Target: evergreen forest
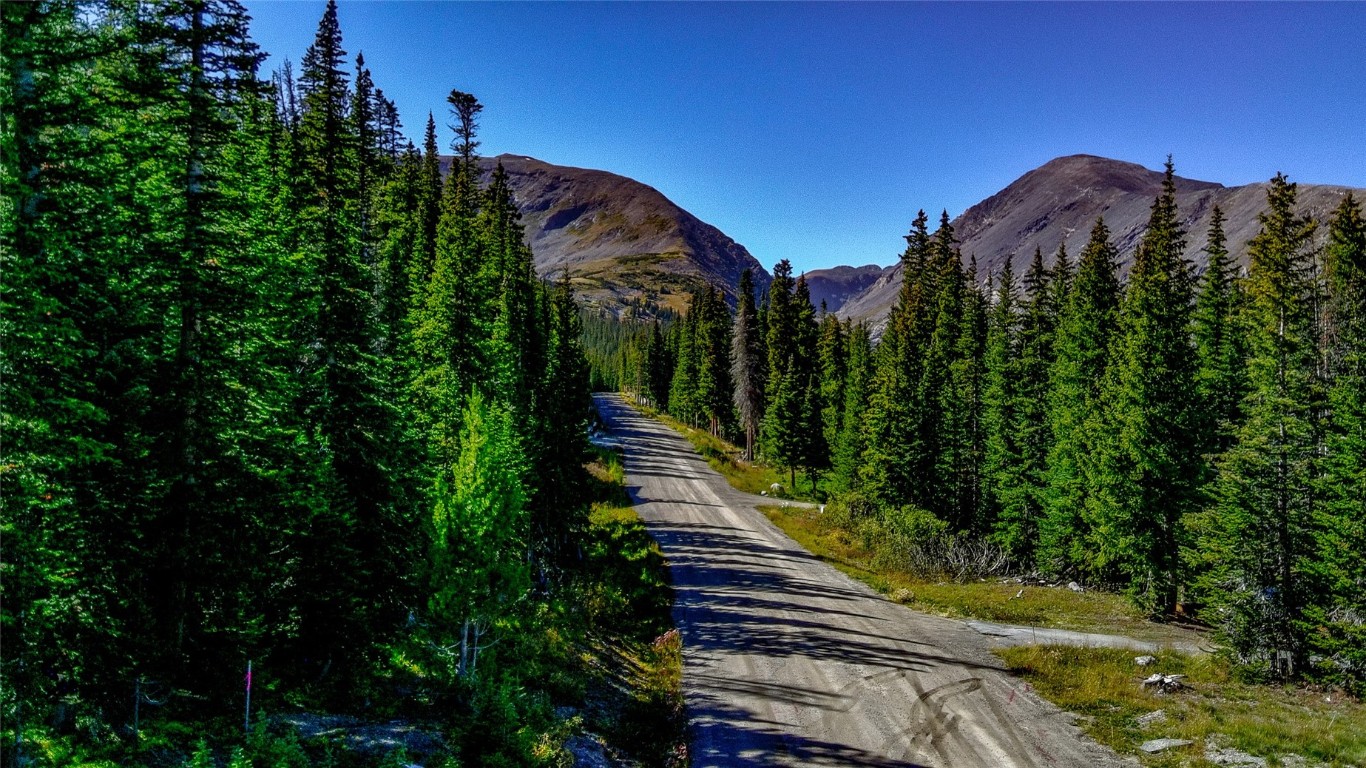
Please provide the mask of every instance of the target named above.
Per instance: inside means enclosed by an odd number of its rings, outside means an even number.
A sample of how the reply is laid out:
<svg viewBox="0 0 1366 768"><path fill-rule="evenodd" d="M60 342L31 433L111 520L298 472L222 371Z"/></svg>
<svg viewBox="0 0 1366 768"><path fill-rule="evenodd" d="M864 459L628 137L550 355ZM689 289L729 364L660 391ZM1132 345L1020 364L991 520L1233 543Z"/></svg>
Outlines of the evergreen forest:
<svg viewBox="0 0 1366 768"><path fill-rule="evenodd" d="M1323 222L1302 215L1287 177L1272 178L1246 268L1233 261L1217 210L1199 273L1187 259L1171 161L1131 262L1099 219L1080 252L1035 253L1027 271L983 270L961 248L948 216L914 218L902 257L905 278L886 326L875 331L813 305L807 279L781 260L766 291L746 270L732 304L717 286L699 286L682 315L638 302L618 312L577 302L568 276L539 277L506 172L480 164L480 99L456 88L429 112L417 147L359 51L348 51L331 0L303 57L267 74L240 0L43 0L0 4L0 764L17 766L112 765L256 768L409 764L402 749L377 757L325 736L335 723L396 723L430 735L424 766L574 765L566 743L592 726L639 764L686 766L680 647L662 553L630 508L621 453L592 444L593 391L613 391L736 445L742 459L786 474L775 494L815 497L833 514L944 560L967 553L1002 573L1068 580L1125 594L1153 620L1205 625L1250 679L1326 683L1366 696L1366 220L1352 194Z"/></svg>
<svg viewBox="0 0 1366 768"><path fill-rule="evenodd" d="M455 89L426 123L423 147L404 139L396 108L374 81L361 54L348 54L331 1L302 60L263 79L245 11L236 0L172 0L163 3L54 1L3 4L3 206L0 211L3 413L3 647L0 689L3 764L346 765L346 754L305 752L274 718L285 712L340 712L376 721L407 716L438 721L449 765L563 764L564 723L551 703L584 695L573 671L604 597L586 531L595 484L586 469L591 400L578 308L567 284L539 280L502 167L479 173L478 98ZM454 132L452 168L443 174L436 122L445 118Z"/></svg>
<svg viewBox="0 0 1366 768"><path fill-rule="evenodd" d="M1366 230L1360 202L1348 193L1328 222L1315 222L1296 213L1296 185L1280 175L1271 180L1246 270L1232 263L1218 210L1204 246L1209 266L1199 274L1186 258L1171 162L1125 280L1120 280L1120 254L1102 218L1080 252L1035 253L1023 276L1008 263L989 275L963 256L946 213L933 231L923 210L906 236L903 285L881 335L812 306L805 280L782 260L765 295L756 295L747 274L733 312L713 289L697 292L686 315L674 322L626 322L611 344L593 352L594 380L611 382L643 403L740 445L742 456L788 472L787 494L803 490L799 469L836 517L932 553L950 573L949 559L967 552L1008 572L1068 580L1125 593L1154 620L1206 624L1252 679L1311 678L1366 689Z"/></svg>

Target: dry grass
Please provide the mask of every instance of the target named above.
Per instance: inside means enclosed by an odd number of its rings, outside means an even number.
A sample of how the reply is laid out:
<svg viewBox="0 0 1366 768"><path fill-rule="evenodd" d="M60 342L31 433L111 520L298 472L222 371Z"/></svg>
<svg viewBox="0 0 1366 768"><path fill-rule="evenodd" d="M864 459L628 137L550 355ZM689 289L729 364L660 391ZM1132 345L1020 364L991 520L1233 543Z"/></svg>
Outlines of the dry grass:
<svg viewBox="0 0 1366 768"><path fill-rule="evenodd" d="M1029 681L1039 693L1063 708L1082 715L1081 726L1094 738L1120 752L1137 754L1144 766L1214 765L1205 759L1205 745L1210 743L1268 759L1270 765L1295 765L1295 755L1308 759L1308 765L1366 766L1366 706L1341 692L1301 687L1279 687L1238 682L1229 663L1218 656L1162 653L1156 666L1136 667L1132 651L1054 646L1035 646L998 650L1011 671ZM1187 675L1188 689L1171 695L1142 690L1138 682L1152 671ZM1142 754L1137 748L1144 741L1160 738L1191 739L1195 744L1155 755ZM1137 719L1160 709L1166 719L1144 727Z"/></svg>
<svg viewBox="0 0 1366 768"><path fill-rule="evenodd" d="M973 618L1002 623L1124 635L1152 642L1203 642L1203 634L1188 629L1150 622L1122 596L1096 591L1077 593L1061 587L1028 586L1022 588L1018 583L996 579L964 583L935 579L874 567L875 557L852 533L831 525L817 509L772 506L760 509L770 520L807 550L849 575L864 582L893 599L924 612L956 618Z"/></svg>

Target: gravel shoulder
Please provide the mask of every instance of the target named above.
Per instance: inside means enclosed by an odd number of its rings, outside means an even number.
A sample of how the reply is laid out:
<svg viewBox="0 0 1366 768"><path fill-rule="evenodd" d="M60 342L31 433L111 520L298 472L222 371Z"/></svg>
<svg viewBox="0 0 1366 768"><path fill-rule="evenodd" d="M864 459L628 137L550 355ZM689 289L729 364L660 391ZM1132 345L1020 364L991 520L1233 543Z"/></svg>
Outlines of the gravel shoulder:
<svg viewBox="0 0 1366 768"><path fill-rule="evenodd" d="M1210 648L1187 642L1151 642L1124 636L1048 628L1041 628L1002 624L977 620L967 620L964 624L990 639L992 647L1003 647L1023 645L1065 645L1100 648L1119 648L1150 653L1172 650L1193 654L1209 652Z"/></svg>
<svg viewBox="0 0 1366 768"><path fill-rule="evenodd" d="M632 409L619 396L595 396L600 414L626 451L626 483L640 514L668 557L676 598L674 613L684 641L684 689L690 716L692 765L697 766L1017 766L1116 766L1130 764L1081 734L1072 717L1035 695L1027 684L1007 674L991 652L994 640L961 622L918 613L889 601L804 551L755 509L755 497L735 491L672 430Z"/></svg>

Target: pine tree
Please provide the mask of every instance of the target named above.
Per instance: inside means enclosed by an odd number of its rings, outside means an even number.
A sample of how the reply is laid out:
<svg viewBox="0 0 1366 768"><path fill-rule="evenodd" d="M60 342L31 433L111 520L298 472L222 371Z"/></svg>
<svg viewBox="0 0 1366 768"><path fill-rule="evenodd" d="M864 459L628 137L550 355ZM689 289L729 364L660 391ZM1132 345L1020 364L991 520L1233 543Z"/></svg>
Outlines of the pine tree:
<svg viewBox="0 0 1366 768"><path fill-rule="evenodd" d="M995 537L1019 562L1030 562L1034 559L1039 523L1044 507L1045 468L1052 437L1048 429L1046 408L1049 389L1049 372L1053 362L1053 343L1056 314L1053 302L1056 296L1040 250L1036 249L1031 265L1024 279L1025 297L1019 332L1019 355L1011 369L1015 374L1012 434L1007 441L1013 448L1013 460L1000 464L996 479L1000 508L996 519Z"/></svg>
<svg viewBox="0 0 1366 768"><path fill-rule="evenodd" d="M1102 218L1098 219L1082 252L1074 286L1061 313L1054 342L1055 360L1050 373L1048 420L1052 438L1046 473L1047 490L1045 516L1040 525L1039 567L1051 574L1085 570L1089 564L1089 533L1086 511L1095 499L1093 459L1097 434L1101 429L1101 384L1104 380L1111 341L1117 321L1120 290L1116 272L1118 255Z"/></svg>
<svg viewBox="0 0 1366 768"><path fill-rule="evenodd" d="M973 532L984 534L994 529L1002 509L1012 502L1011 495L1017 492L1013 485L1022 460L1019 442L1018 381L1017 369L1020 350L1020 317L1017 308L1018 297L1010 260L1005 260L995 287L995 300L989 314L984 363L983 426L985 437L985 452L982 478L983 516L974 522Z"/></svg>
<svg viewBox="0 0 1366 768"><path fill-rule="evenodd" d="M814 491L819 473L829 468L829 451L822 428L822 403L819 386L818 325L807 282L803 274L796 281L793 292L793 303L795 307L795 326L793 366L796 391L794 395L801 404L800 420L795 427L798 444L795 458L798 465L810 471Z"/></svg>
<svg viewBox="0 0 1366 768"><path fill-rule="evenodd" d="M526 495L520 479L525 472L510 414L474 393L463 412L459 456L439 482L430 522L427 573L429 586L428 611L433 644L451 663L452 673L461 678L476 676L481 652L496 642L500 623L531 588L530 573L526 557L529 522L525 511Z"/></svg>
<svg viewBox="0 0 1366 768"><path fill-rule="evenodd" d="M767 364L765 403L772 403L786 370L795 352L796 314L798 310L791 295L796 283L792 278L791 265L787 260L783 260L774 266L773 280L770 284L764 304L763 321L766 336Z"/></svg>
<svg viewBox="0 0 1366 768"><path fill-rule="evenodd" d="M764 452L770 461L781 469L789 470L791 486L795 488L795 472L804 460L803 452L805 440L802 430L805 426L805 403L796 365L790 363L783 371L779 384L770 401L762 423L762 431Z"/></svg>
<svg viewBox="0 0 1366 768"><path fill-rule="evenodd" d="M899 507L914 501L923 480L928 477L934 456L922 442L927 417L917 396L921 391L925 354L932 332L934 302L931 257L932 240L927 228L928 219L922 209L913 223L902 258L903 283L876 353L877 363L871 388L866 426L866 453L863 474L864 484L871 496L887 507Z"/></svg>
<svg viewBox="0 0 1366 768"><path fill-rule="evenodd" d="M696 325L697 319L695 313L687 313L680 321L673 326L674 368L670 382L668 400L670 414L684 422L694 423L698 409L696 402L696 384L698 367L696 349Z"/></svg>
<svg viewBox="0 0 1366 768"><path fill-rule="evenodd" d="M819 360L819 392L821 425L824 442L832 450L837 443L843 415L844 401L844 389L847 379L847 356L848 347L843 326L833 314L823 311L820 319L817 351Z"/></svg>
<svg viewBox="0 0 1366 768"><path fill-rule="evenodd" d="M436 465L450 463L458 446L460 404L475 386L486 384L490 371L486 341L489 336L491 293L487 284L485 244L477 219L480 198L472 173L462 159L453 167L440 198L441 209L435 230L435 253L429 282L423 288L423 303L413 333L417 369L413 384L416 409ZM477 100L454 89L447 98L459 122L457 151L473 153Z"/></svg>
<svg viewBox="0 0 1366 768"><path fill-rule="evenodd" d="M435 120L429 111L424 137L417 193L417 205L416 244L409 268L410 326L413 331L422 324L425 303L436 262L437 242L437 232L443 206L443 188Z"/></svg>
<svg viewBox="0 0 1366 768"><path fill-rule="evenodd" d="M351 98L335 1L327 6L314 41L304 56L301 75L302 107L298 137L304 195L300 214L304 252L314 267L306 301L314 316L310 336L302 341L309 351L303 409L320 456L322 508L311 522L311 533L304 544L300 643L325 670L329 656L355 663L370 637L403 610L387 596L371 592L401 582L393 571L401 566L389 556L398 535L392 475L386 469L393 454L396 419L391 404L384 401L380 366L374 354L378 337L371 270L363 261L357 183L359 142L348 116ZM339 579L335 562L358 563Z"/></svg>
<svg viewBox="0 0 1366 768"><path fill-rule="evenodd" d="M731 375L733 383L733 404L745 437L745 458L752 461L755 456L755 439L763 417L763 394L765 386L766 361L760 357L758 321L751 270L745 269L740 276L737 305L732 332Z"/></svg>
<svg viewBox="0 0 1366 768"><path fill-rule="evenodd" d="M1120 571L1137 603L1157 616L1174 615L1183 578L1180 564L1186 542L1184 520L1199 504L1199 481L1204 471L1198 435L1199 404L1194 397L1196 362L1191 336L1192 282L1189 263L1183 257L1185 240L1177 216L1173 166L1168 159L1162 190L1153 204L1147 230L1140 243L1121 307L1104 397L1107 406L1098 472L1100 491L1096 500L1096 566Z"/></svg>
<svg viewBox="0 0 1366 768"><path fill-rule="evenodd" d="M481 225L485 256L480 283L488 287L493 304L491 324L483 355L491 364L485 374L490 380L488 387L494 398L510 406L520 433L529 436L534 432L533 421L539 405L535 400L536 378L544 367L544 340L539 337L535 311L536 278L530 248L526 245L519 211L502 164L498 163L494 169L481 211Z"/></svg>
<svg viewBox="0 0 1366 768"><path fill-rule="evenodd" d="M1196 302L1194 317L1194 333L1199 364L1197 386L1207 423L1203 427L1206 451L1218 455L1230 447L1233 433L1240 419L1240 404L1246 391L1245 354L1236 316L1240 302L1223 230L1224 215L1219 206L1213 208L1205 253L1209 259Z"/></svg>
<svg viewBox="0 0 1366 768"><path fill-rule="evenodd" d="M833 486L836 492L850 492L857 489L865 450L864 437L864 415L867 409L869 389L873 373L874 355L870 332L865 324L851 325L846 329L847 351L847 380L844 387L844 400L840 433L832 448Z"/></svg>
<svg viewBox="0 0 1366 768"><path fill-rule="evenodd" d="M731 377L731 318L719 290L708 287L697 294L689 315L696 315L696 334L693 345L697 361L696 400L701 416L707 420L709 432L718 437L733 423L733 389Z"/></svg>
<svg viewBox="0 0 1366 768"><path fill-rule="evenodd" d="M589 392L589 374L582 343L582 327L567 273L549 292L545 333L548 343L537 405L541 425L533 441L548 448L536 453L537 490L532 511L533 546L550 564L565 565L574 551L573 538L584 523L584 508L578 502L592 404Z"/></svg>
<svg viewBox="0 0 1366 768"><path fill-rule="evenodd" d="M0 208L0 331L3 335L3 461L7 469L0 474L0 534L4 539L3 659L3 703L15 722L27 723L47 717L62 677L77 689L62 693L86 698L109 681L109 667L123 664L124 629L115 594L99 569L88 568L125 543L118 529L128 527L124 501L100 486L99 477L119 470L119 457L107 428L111 421L100 380L110 364L101 319L117 315L118 296L106 270L118 267L108 228L119 224L106 189L118 167L109 161L114 146L100 129L119 118L99 96L108 90L108 76L90 63L99 53L116 51L126 42L82 23L76 3L7 3L0 6L5 30L0 37L5 81L0 90L0 175L7 200ZM92 76L97 76L100 90L90 88ZM104 536L106 524L117 538Z"/></svg>
<svg viewBox="0 0 1366 768"><path fill-rule="evenodd" d="M1307 654L1306 612L1323 588L1316 550L1323 508L1315 485L1321 474L1323 391L1319 372L1320 358L1316 263L1310 243L1315 227L1313 221L1295 215L1296 186L1278 174L1268 188L1268 211L1260 215L1261 229L1249 244L1250 263L1247 284L1248 371L1249 393L1244 402L1245 423L1238 429L1236 443L1221 460L1215 512L1203 550L1218 556L1209 578L1214 586L1214 603L1222 609L1221 631L1232 647L1249 660L1273 650L1290 651L1295 670L1303 667Z"/></svg>
<svg viewBox="0 0 1366 768"><path fill-rule="evenodd" d="M1320 653L1338 659L1359 671L1366 660L1366 630L1357 618L1366 614L1366 387L1366 226L1360 203L1349 192L1330 221L1325 257L1328 297L1329 359L1333 382L1329 397L1333 418L1327 439L1328 451L1323 485L1329 535L1321 537L1318 556L1331 569L1330 600L1319 601L1316 621L1330 630L1313 636ZM1363 675L1358 671L1355 681L1359 691L1363 683Z"/></svg>
<svg viewBox="0 0 1366 768"><path fill-rule="evenodd" d="M959 393L953 378L965 310L965 282L956 238L946 211L941 214L940 226L931 240L928 268L933 296L924 309L931 315L931 324L916 394L917 440L923 454L923 466L912 501L943 519L958 519L956 476L967 448L964 435L970 404L958 400Z"/></svg>
<svg viewBox="0 0 1366 768"><path fill-rule="evenodd" d="M789 261L783 259L775 266L761 316L765 334L765 346L767 353L767 370L765 378L764 411L760 428L760 452L766 460L783 467L795 467L799 460L795 453L795 439L790 433L801 420L801 405L793 409L792 403L801 401L796 364L799 308L793 296L795 285ZM784 396L784 410L782 414L774 410L781 389L786 386L788 390Z"/></svg>
<svg viewBox="0 0 1366 768"><path fill-rule="evenodd" d="M669 411L669 392L674 370L674 363L659 321L655 320L651 328L647 352L648 390L654 407L662 411Z"/></svg>
<svg viewBox="0 0 1366 768"><path fill-rule="evenodd" d="M982 479L985 448L983 424L984 361L987 336L987 301L977 283L977 265L974 257L967 272L963 275L955 344L946 387L941 397L945 449L942 453L940 475L950 490L945 515L953 530L970 531L983 514Z"/></svg>
<svg viewBox="0 0 1366 768"><path fill-rule="evenodd" d="M383 336L383 350L395 370L394 377L400 380L411 355L411 342L408 316L413 304L413 285L410 276L420 249L419 188L422 159L416 151L410 148L397 159L395 171L382 184L376 194L373 216L373 230L376 243L377 309Z"/></svg>

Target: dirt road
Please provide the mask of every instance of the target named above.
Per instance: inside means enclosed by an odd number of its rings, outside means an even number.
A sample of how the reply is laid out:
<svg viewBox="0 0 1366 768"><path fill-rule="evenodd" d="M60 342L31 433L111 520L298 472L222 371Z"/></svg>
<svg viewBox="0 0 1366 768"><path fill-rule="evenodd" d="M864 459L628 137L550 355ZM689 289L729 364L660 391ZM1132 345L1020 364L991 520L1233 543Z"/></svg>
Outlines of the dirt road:
<svg viewBox="0 0 1366 768"><path fill-rule="evenodd" d="M735 491L671 429L638 413L615 396L596 396L599 412L626 449L626 481L642 517L668 557L676 593L675 616L684 641L684 689L690 715L693 766L933 766L943 768L1124 765L1113 753L1082 737L1068 716L1033 694L1025 683L1006 674L988 650L990 640L961 623L918 613L886 600L813 557L789 539L753 508L761 498Z"/></svg>

